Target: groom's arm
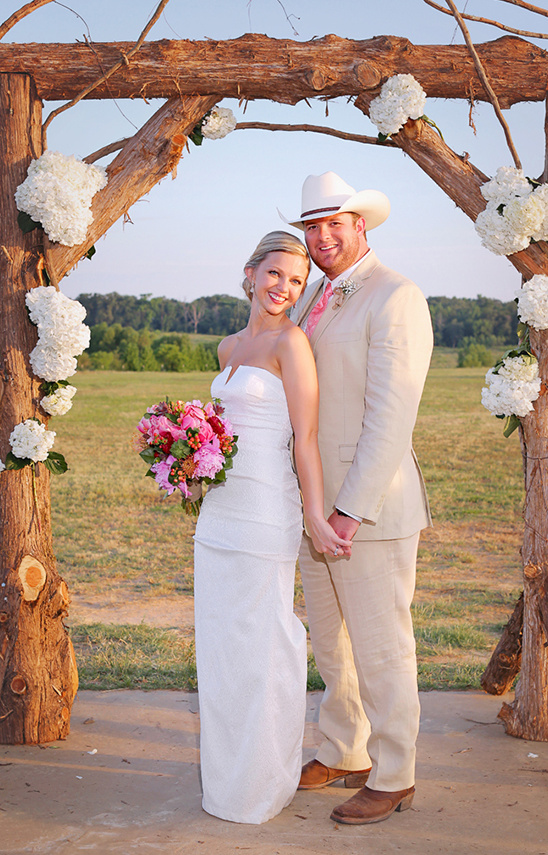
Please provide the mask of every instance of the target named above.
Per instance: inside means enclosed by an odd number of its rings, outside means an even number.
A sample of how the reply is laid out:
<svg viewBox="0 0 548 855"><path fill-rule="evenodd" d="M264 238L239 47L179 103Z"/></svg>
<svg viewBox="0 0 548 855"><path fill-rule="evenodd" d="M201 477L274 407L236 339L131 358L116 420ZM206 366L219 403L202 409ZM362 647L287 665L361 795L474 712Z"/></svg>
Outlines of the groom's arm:
<svg viewBox="0 0 548 855"><path fill-rule="evenodd" d="M372 524L378 520L386 495L407 451L410 447L419 404L429 366L433 344L432 327L428 305L422 293L415 284L402 278L402 284L392 291L385 302L372 314L365 394L365 408L361 432L354 457L335 501L335 506ZM349 532L355 522L343 517L344 522L337 521L338 533Z"/></svg>

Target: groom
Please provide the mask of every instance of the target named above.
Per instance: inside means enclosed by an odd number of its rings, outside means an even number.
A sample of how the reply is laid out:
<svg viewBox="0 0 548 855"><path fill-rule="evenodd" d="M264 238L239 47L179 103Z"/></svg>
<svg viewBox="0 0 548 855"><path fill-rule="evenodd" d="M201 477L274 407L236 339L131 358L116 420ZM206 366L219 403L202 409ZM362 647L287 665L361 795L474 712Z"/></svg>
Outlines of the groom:
<svg viewBox="0 0 548 855"><path fill-rule="evenodd" d="M366 232L384 223L391 207L385 194L375 190L357 192L333 172L308 177L303 186L301 215L289 223L303 230L308 250L325 277L309 286L293 310L292 319L307 332L316 360L320 389L319 442L324 474L325 514L339 535L353 539L352 557L318 554L305 534L299 558L313 649L326 688L320 709L319 724L324 740L315 759L303 766L300 789L317 789L344 778L347 787L362 787L354 796L334 809L330 817L339 823L358 824L377 822L411 806L414 792L415 747L419 718L415 648L410 610L414 589L419 531L431 523L424 483L412 446L412 434L434 342L427 300L414 283L381 264L367 242Z"/></svg>

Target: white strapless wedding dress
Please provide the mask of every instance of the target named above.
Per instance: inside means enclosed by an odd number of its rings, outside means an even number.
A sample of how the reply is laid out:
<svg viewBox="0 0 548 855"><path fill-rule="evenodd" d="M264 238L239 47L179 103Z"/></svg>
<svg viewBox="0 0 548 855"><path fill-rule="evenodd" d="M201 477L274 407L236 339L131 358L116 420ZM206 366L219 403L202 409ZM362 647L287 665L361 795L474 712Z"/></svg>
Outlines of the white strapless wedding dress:
<svg viewBox="0 0 548 855"><path fill-rule="evenodd" d="M234 372L229 365L212 383L212 395L221 399L238 439L238 451L225 483L208 489L201 509L195 536L195 612L196 652L201 727L200 746L204 810L216 816L236 822L261 823L273 817L291 802L300 778L306 698L306 631L293 611L295 565L302 532L302 513L297 481L291 465L289 443L292 431L282 380L265 369L241 365Z"/></svg>

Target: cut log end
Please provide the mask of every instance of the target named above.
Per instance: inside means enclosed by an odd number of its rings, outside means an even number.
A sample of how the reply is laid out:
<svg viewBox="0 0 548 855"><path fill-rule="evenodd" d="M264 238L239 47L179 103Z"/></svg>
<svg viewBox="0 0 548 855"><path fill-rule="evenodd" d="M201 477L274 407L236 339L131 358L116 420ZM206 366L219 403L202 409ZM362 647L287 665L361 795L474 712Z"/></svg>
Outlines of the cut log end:
<svg viewBox="0 0 548 855"><path fill-rule="evenodd" d="M27 689L27 684L24 678L20 675L16 675L12 680L10 686L11 690L14 694L21 695L25 694Z"/></svg>
<svg viewBox="0 0 548 855"><path fill-rule="evenodd" d="M353 70L356 77L361 86L365 89L374 89L379 85L381 78L380 72L373 64L362 61L356 64Z"/></svg>
<svg viewBox="0 0 548 855"><path fill-rule="evenodd" d="M23 587L23 599L27 602L31 602L36 601L45 584L47 576L45 569L39 560L32 556L28 555L22 559L19 567L18 574Z"/></svg>

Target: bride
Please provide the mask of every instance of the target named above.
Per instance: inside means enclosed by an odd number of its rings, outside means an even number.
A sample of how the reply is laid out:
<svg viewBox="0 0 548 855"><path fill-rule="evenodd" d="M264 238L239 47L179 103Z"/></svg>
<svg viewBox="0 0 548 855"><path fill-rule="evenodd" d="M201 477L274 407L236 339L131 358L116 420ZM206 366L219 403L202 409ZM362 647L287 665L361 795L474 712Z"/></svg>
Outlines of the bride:
<svg viewBox="0 0 548 855"><path fill-rule="evenodd" d="M221 372L212 383L212 395L220 399L238 437L238 451L225 483L209 488L202 506L195 533L195 607L196 653L201 726L200 747L204 810L218 817L236 822L261 823L276 815L291 802L299 782L305 713L307 656L305 628L293 612L294 572L302 531L302 509L306 527L317 551L350 555L351 543L340 538L324 518L322 470L317 442L318 388L314 359L306 335L286 316L305 288L310 266L307 250L296 236L277 230L264 236L245 266L244 290L252 304L247 328L222 340L218 350ZM294 456L303 500L291 463L289 441L294 436Z"/></svg>

